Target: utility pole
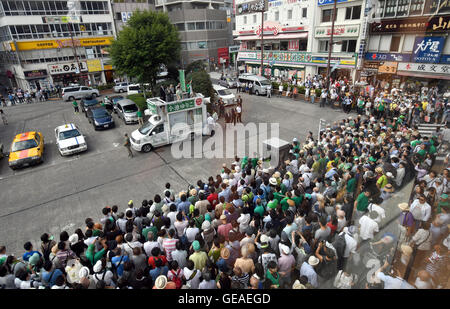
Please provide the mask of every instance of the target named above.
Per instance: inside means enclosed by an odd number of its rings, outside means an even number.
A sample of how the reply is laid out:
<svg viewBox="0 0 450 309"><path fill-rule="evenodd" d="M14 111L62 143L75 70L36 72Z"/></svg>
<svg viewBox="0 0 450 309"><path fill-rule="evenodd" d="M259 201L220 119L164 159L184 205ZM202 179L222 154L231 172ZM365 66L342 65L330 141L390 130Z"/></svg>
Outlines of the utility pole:
<svg viewBox="0 0 450 309"><path fill-rule="evenodd" d="M331 34L330 37L328 49L329 49L328 53L327 70L327 77L326 86L328 91L329 91L330 81L330 74L331 76L330 67L331 53L333 45L334 30L334 26L336 17L336 12L337 0L334 0L334 4L332 18Z"/></svg>
<svg viewBox="0 0 450 309"><path fill-rule="evenodd" d="M73 36L73 31L72 33L73 27L73 23L69 23L69 32L71 39L72 46L74 55L75 58L77 63L79 72L78 73L78 80L81 85L83 85L85 84L81 74L81 64L78 57L76 50L75 42Z"/></svg>
<svg viewBox="0 0 450 309"><path fill-rule="evenodd" d="M264 48L264 15L265 9L264 6L261 12L261 18L262 16L261 25L261 76L264 76L264 66L263 62Z"/></svg>

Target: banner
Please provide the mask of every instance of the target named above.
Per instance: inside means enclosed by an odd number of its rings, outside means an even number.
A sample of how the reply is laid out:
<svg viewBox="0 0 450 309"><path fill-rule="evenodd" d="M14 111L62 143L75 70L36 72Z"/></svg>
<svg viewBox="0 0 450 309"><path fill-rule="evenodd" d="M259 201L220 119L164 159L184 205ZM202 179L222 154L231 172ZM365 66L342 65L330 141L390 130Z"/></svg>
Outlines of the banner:
<svg viewBox="0 0 450 309"><path fill-rule="evenodd" d="M438 63L444 46L445 37L416 37L414 46L413 51L413 61L421 63Z"/></svg>
<svg viewBox="0 0 450 309"><path fill-rule="evenodd" d="M419 16L411 18L402 18L382 20L381 22L375 22L370 24L370 33L421 33L445 32L450 30L450 15L445 15L443 16L427 17L423 17Z"/></svg>
<svg viewBox="0 0 450 309"><path fill-rule="evenodd" d="M100 59L91 59L93 60L88 60L86 61L88 69L88 72L97 72L102 71L102 67Z"/></svg>
<svg viewBox="0 0 450 309"><path fill-rule="evenodd" d="M378 68L378 73L384 73L395 74L397 70L397 66L398 62L381 62Z"/></svg>
<svg viewBox="0 0 450 309"><path fill-rule="evenodd" d="M106 45L110 45L114 37L94 37L92 38L74 38L72 43L72 39L47 40L37 41L20 41L16 42L17 46L20 51L27 50L36 50L45 49L62 48L73 47L73 45L78 46L91 46ZM12 51L16 51L14 44L11 41L10 45Z"/></svg>
<svg viewBox="0 0 450 309"><path fill-rule="evenodd" d="M450 65L448 64L432 64L410 63L399 63L398 66L398 71L402 71L421 72L435 74L441 74L450 75Z"/></svg>
<svg viewBox="0 0 450 309"><path fill-rule="evenodd" d="M237 13L236 15L241 15L253 13L258 12L267 11L268 7L268 3L267 0L258 0L249 2L246 3L238 4L236 9Z"/></svg>
<svg viewBox="0 0 450 309"><path fill-rule="evenodd" d="M179 70L179 79L181 86L181 88L183 92L186 92L185 74L185 71L183 70Z"/></svg>
<svg viewBox="0 0 450 309"><path fill-rule="evenodd" d="M48 65L49 73L53 75L56 74L73 73L77 73L81 71L79 71L77 62L69 62L71 63L56 64L52 65ZM88 72L87 63L83 61L84 62L80 62L82 72Z"/></svg>
<svg viewBox="0 0 450 309"><path fill-rule="evenodd" d="M336 37L358 37L359 35L359 30L360 26L358 25L335 25L334 30L334 34L332 34ZM316 27L315 33L315 37L320 38L326 37L330 37L331 35L331 27Z"/></svg>
<svg viewBox="0 0 450 309"><path fill-rule="evenodd" d="M405 54L389 53L366 53L365 56L365 60L378 61L389 61L406 62L410 62L413 55L409 54Z"/></svg>

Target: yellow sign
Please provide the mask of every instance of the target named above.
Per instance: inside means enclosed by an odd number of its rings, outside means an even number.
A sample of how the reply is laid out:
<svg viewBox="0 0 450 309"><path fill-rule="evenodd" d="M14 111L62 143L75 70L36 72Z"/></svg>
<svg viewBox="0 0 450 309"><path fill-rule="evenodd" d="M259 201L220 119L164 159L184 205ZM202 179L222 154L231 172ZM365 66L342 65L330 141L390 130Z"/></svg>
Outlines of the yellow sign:
<svg viewBox="0 0 450 309"><path fill-rule="evenodd" d="M343 65L355 65L355 59L351 59L353 60L340 60L340 64Z"/></svg>
<svg viewBox="0 0 450 309"><path fill-rule="evenodd" d="M16 43L19 50L38 50L43 49L64 48L76 46L90 46L107 45L111 45L113 37L96 37L92 38L80 38L68 39L53 40L31 41L20 41ZM14 44L10 42L11 50L16 51Z"/></svg>
<svg viewBox="0 0 450 309"><path fill-rule="evenodd" d="M113 70L112 65L104 65L104 69L105 71L108 70L112 70L112 68Z"/></svg>
<svg viewBox="0 0 450 309"><path fill-rule="evenodd" d="M395 74L397 71L397 62L381 62L378 68L378 73L384 73Z"/></svg>
<svg viewBox="0 0 450 309"><path fill-rule="evenodd" d="M102 71L102 67L101 62L99 59L94 59L92 60L86 60L88 69L88 72L95 72Z"/></svg>

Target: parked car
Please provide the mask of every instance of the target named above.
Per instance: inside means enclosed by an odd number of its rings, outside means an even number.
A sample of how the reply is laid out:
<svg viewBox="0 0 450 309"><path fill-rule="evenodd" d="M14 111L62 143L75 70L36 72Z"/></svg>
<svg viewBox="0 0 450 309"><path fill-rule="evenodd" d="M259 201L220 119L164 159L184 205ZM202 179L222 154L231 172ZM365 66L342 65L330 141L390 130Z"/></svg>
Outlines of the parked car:
<svg viewBox="0 0 450 309"><path fill-rule="evenodd" d="M127 87L127 93L128 95L140 93L141 91L140 85L138 84L129 84Z"/></svg>
<svg viewBox="0 0 450 309"><path fill-rule="evenodd" d="M44 140L43 135L39 132L33 131L29 131L31 132L26 132L16 135L12 142L10 151L8 164L10 168L14 170L18 168L41 163L43 162L44 144Z"/></svg>
<svg viewBox="0 0 450 309"><path fill-rule="evenodd" d="M90 96L87 96L80 101L80 105L81 111L83 114L84 112L87 117L86 113L89 108L95 106L100 105L99 101L97 99Z"/></svg>
<svg viewBox="0 0 450 309"><path fill-rule="evenodd" d="M95 130L103 129L107 128L111 128L115 126L114 120L111 115L104 107L100 106L99 107L95 107L88 109L87 114L88 121L93 125Z"/></svg>
<svg viewBox="0 0 450 309"><path fill-rule="evenodd" d="M108 111L112 112L116 112L115 107L117 103L119 100L123 100L125 98L121 95L117 95L111 97L105 96L103 99L103 105Z"/></svg>
<svg viewBox="0 0 450 309"><path fill-rule="evenodd" d="M100 96L98 89L93 89L92 87L82 86L70 86L72 87L67 87L62 89L62 97L64 101L70 101L83 98L86 96L91 96L94 98Z"/></svg>
<svg viewBox="0 0 450 309"><path fill-rule="evenodd" d="M137 106L132 100L128 99L124 99L119 101L118 101L115 107L115 109L118 115L118 117L123 119L125 123L126 124L133 123L137 123L138 121L137 114L138 108Z"/></svg>
<svg viewBox="0 0 450 309"><path fill-rule="evenodd" d="M119 82L121 83L117 83L114 87L113 86L114 92L118 93L122 93L127 91L127 86L130 84L127 82Z"/></svg>
<svg viewBox="0 0 450 309"><path fill-rule="evenodd" d="M59 126L55 129L56 144L61 155L63 156L81 152L87 150L87 145L84 137L77 127L72 123Z"/></svg>
<svg viewBox="0 0 450 309"><path fill-rule="evenodd" d="M256 95L260 95L260 94L264 95L267 93L267 89L271 89L272 85L270 81L266 78L261 76L253 75L255 74L244 73L239 76L239 82L243 84L250 83L254 84L253 85L252 92Z"/></svg>
<svg viewBox="0 0 450 309"><path fill-rule="evenodd" d="M221 77L218 83L221 86L228 88L236 88L237 86L237 84L236 79L231 78L231 77L224 76L222 77Z"/></svg>
<svg viewBox="0 0 450 309"><path fill-rule="evenodd" d="M235 101L235 96L229 89L216 84L213 84L213 87L215 94L218 98L222 98L222 99L225 104L226 105L233 104Z"/></svg>

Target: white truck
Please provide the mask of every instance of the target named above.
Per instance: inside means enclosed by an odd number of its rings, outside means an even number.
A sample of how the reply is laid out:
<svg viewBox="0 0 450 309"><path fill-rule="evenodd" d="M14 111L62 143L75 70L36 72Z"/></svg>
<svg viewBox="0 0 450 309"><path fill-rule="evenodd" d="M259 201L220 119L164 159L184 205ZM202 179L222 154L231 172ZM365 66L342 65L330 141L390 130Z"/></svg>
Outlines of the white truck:
<svg viewBox="0 0 450 309"><path fill-rule="evenodd" d="M158 98L153 98L147 99L147 110L144 111L146 115L150 115L148 122L138 129L132 132L130 140L133 149L137 151L149 152L156 147L183 141L190 138L192 140L196 137L204 135L214 135L215 122L211 116L207 117L206 104L209 98L205 98L201 95L196 97L184 99L178 101L166 102Z"/></svg>

